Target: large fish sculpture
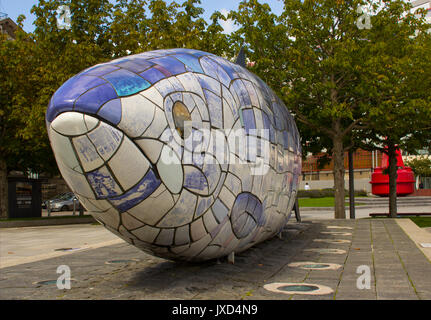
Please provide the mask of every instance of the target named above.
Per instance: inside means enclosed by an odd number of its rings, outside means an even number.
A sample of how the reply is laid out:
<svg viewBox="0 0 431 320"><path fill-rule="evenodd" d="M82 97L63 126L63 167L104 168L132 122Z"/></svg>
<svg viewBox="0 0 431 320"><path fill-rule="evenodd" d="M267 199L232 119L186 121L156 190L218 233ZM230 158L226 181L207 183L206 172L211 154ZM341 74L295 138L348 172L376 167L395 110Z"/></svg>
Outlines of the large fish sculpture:
<svg viewBox="0 0 431 320"><path fill-rule="evenodd" d="M109 230L131 244L152 255L177 260L201 261L225 256L242 251L280 232L287 222L294 206L301 168L301 148L298 131L293 118L283 103L263 81L243 67L210 53L187 49L170 49L153 51L129 56L91 67L72 77L57 90L50 101L46 114L47 130L59 169L66 182L92 216Z"/></svg>

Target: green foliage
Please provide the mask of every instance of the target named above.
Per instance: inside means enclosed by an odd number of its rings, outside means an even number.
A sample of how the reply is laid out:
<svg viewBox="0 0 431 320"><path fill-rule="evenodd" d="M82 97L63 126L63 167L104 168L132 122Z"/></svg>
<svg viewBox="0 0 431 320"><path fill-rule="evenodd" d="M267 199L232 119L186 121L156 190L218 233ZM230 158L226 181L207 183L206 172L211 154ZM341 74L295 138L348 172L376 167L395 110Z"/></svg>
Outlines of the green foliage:
<svg viewBox="0 0 431 320"><path fill-rule="evenodd" d="M223 33L219 21L224 18L217 11L213 14L210 26L203 19L203 9L199 7L200 0L187 0L180 4L174 1L152 0L71 0L67 1L53 0L41 0L30 11L36 16L34 33L27 34L20 29L17 32L15 41L7 41L3 35L0 36L0 160L7 163L8 170L26 170L30 168L34 171L56 172L56 165L50 148L45 126L45 111L51 97L61 84L87 67L110 60L114 58L155 49L185 47L204 50L230 58L234 53L228 41L228 36ZM71 11L71 30L57 28L57 8L63 4L68 5ZM22 23L24 16L17 23Z"/></svg>
<svg viewBox="0 0 431 320"><path fill-rule="evenodd" d="M431 133L430 122L431 56L430 35L425 32L430 26L425 24L423 18L409 13L410 5L401 0L387 1L355 0L285 0L283 13L278 17L271 13L268 6L260 4L255 0L245 0L240 3L237 11L230 16L241 26L234 35L238 42L242 40L248 48L250 59L256 63L252 70L265 80L280 96L299 121L304 151L318 152L326 148L334 161L334 174L336 190L336 202L335 213L337 218L344 218L343 192L344 178L344 152L365 142L371 148L376 148L379 142L382 148L389 140L405 148L418 148ZM376 12L371 17L371 28L359 28L357 23L362 14L356 10L364 5Z"/></svg>
<svg viewBox="0 0 431 320"><path fill-rule="evenodd" d="M416 176L427 177L431 177L431 159L426 157L419 157L405 162L405 165L411 167Z"/></svg>

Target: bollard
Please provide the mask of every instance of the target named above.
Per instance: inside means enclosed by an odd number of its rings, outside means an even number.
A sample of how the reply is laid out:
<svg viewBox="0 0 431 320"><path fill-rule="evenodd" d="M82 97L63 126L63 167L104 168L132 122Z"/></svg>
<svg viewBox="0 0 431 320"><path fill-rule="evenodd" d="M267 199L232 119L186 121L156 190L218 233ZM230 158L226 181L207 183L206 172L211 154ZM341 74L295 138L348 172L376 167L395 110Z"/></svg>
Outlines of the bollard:
<svg viewBox="0 0 431 320"><path fill-rule="evenodd" d="M76 198L73 198L73 216L75 216L76 210Z"/></svg>

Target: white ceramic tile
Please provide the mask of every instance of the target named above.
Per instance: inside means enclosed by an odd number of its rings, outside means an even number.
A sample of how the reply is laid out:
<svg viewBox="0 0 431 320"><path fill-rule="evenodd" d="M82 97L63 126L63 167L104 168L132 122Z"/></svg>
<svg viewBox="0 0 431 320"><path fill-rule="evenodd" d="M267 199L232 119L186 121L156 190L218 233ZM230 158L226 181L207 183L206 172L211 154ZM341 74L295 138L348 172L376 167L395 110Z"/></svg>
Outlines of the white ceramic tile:
<svg viewBox="0 0 431 320"><path fill-rule="evenodd" d="M144 153L147 158L153 163L156 163L159 157L164 144L163 143L153 139L139 139L135 140L135 142L141 149Z"/></svg>
<svg viewBox="0 0 431 320"><path fill-rule="evenodd" d="M189 257L193 257L197 255L204 249L205 249L210 242L211 240L211 236L208 234L199 240L191 244L189 249L181 253L182 256Z"/></svg>
<svg viewBox="0 0 431 320"><path fill-rule="evenodd" d="M160 231L160 228L155 228L147 225L145 226L137 229L130 232L133 234L140 240L149 243L153 243Z"/></svg>
<svg viewBox="0 0 431 320"><path fill-rule="evenodd" d="M129 230L133 230L141 227L145 224L133 217L133 216L126 212L123 212L121 215L121 219L123 226Z"/></svg>
<svg viewBox="0 0 431 320"><path fill-rule="evenodd" d="M84 116L82 113L72 112L66 112L59 115L55 118L51 124L51 126L54 130L63 135L70 136L83 135L88 131L87 127L84 121Z"/></svg>
<svg viewBox="0 0 431 320"><path fill-rule="evenodd" d="M235 196L225 187L222 187L218 197L229 209L232 208L235 200Z"/></svg>
<svg viewBox="0 0 431 320"><path fill-rule="evenodd" d="M102 222L106 225L114 229L118 229L120 222L119 212L112 208L105 212L95 213L91 213L91 215Z"/></svg>
<svg viewBox="0 0 431 320"><path fill-rule="evenodd" d="M148 127L153 119L156 106L155 104L141 95L137 94L126 98L121 98L122 110L122 117L120 122L117 127L122 130L127 136L132 138L140 136Z"/></svg>
<svg viewBox="0 0 431 320"><path fill-rule="evenodd" d="M123 189L127 190L133 186L143 178L148 169L150 165L149 161L145 157L135 144L134 144L126 137L125 137L120 147L116 153L109 162L109 165L113 173L123 188Z"/></svg>
<svg viewBox="0 0 431 320"><path fill-rule="evenodd" d="M57 163L60 162L65 166L71 169L73 169L79 172L82 172L74 151L70 142L69 138L59 134L50 128L49 131L49 135L51 144Z"/></svg>
<svg viewBox="0 0 431 320"><path fill-rule="evenodd" d="M234 115L234 120L238 119L239 115L238 110L239 110L239 106L237 102L235 100L231 92L227 88L223 86L222 89L222 97L226 100Z"/></svg>
<svg viewBox="0 0 431 320"><path fill-rule="evenodd" d="M200 239L206 235L207 233L204 226L202 217L192 223L190 229L191 227L191 236L193 241L196 241Z"/></svg>
<svg viewBox="0 0 431 320"><path fill-rule="evenodd" d="M227 175L224 184L235 196L241 193L241 180L237 177L235 176L231 173L227 173Z"/></svg>
<svg viewBox="0 0 431 320"><path fill-rule="evenodd" d="M160 177L170 192L175 193L179 193L183 184L183 171L181 161L173 150L173 149L166 145L162 149L159 161L157 163L157 169L159 173Z"/></svg>
<svg viewBox="0 0 431 320"><path fill-rule="evenodd" d="M158 193L158 189L165 190L156 197L151 196L144 200L134 207L128 210L131 215L143 222L150 225L154 225L163 218L164 215L174 206L174 202L172 197L169 192L162 184L154 193Z"/></svg>
<svg viewBox="0 0 431 320"><path fill-rule="evenodd" d="M61 174L64 179L73 192L76 194L84 196L84 197L94 199L95 196L89 184L84 175L72 170L60 163L57 163Z"/></svg>
<svg viewBox="0 0 431 320"><path fill-rule="evenodd" d="M112 205L107 201L105 200L101 200L87 199L96 207L100 209L97 211L105 211L111 208L112 208Z"/></svg>
<svg viewBox="0 0 431 320"><path fill-rule="evenodd" d="M231 108L226 100L227 99L223 99L223 123L224 123L223 127L226 129L232 128L234 123L234 121L235 119L233 114Z"/></svg>
<svg viewBox="0 0 431 320"><path fill-rule="evenodd" d="M212 258L213 259L219 257L220 257L219 251L220 253L221 251L222 247L215 245L208 245L200 254L196 256L196 258L201 259L208 259Z"/></svg>
<svg viewBox="0 0 431 320"><path fill-rule="evenodd" d="M185 91L193 92L194 93L201 97L203 96L203 94L202 89L196 77L193 73L186 73L176 76L176 78L180 81L182 85L185 89Z"/></svg>
<svg viewBox="0 0 431 320"><path fill-rule="evenodd" d="M226 247L233 238L235 237L232 231L232 227L229 221L228 220L223 226L212 241L211 242L212 245L217 244L215 245L219 245L222 247Z"/></svg>
<svg viewBox="0 0 431 320"><path fill-rule="evenodd" d="M118 230L122 236L121 238L127 242L133 245L133 242L130 240L138 240L136 236L131 233L122 225L121 224Z"/></svg>
<svg viewBox="0 0 431 320"><path fill-rule="evenodd" d="M173 244L174 230L175 229L161 229L161 230L155 241L155 244L164 246L168 246L172 244Z"/></svg>
<svg viewBox="0 0 431 320"><path fill-rule="evenodd" d="M163 97L158 90L154 87L150 87L150 88L140 93L142 95L150 100L154 103L161 108L163 108Z"/></svg>
<svg viewBox="0 0 431 320"><path fill-rule="evenodd" d="M101 122L98 128L87 134L89 138L96 148L99 155L107 162L115 152L121 143L123 135L122 132L109 125L105 123Z"/></svg>
<svg viewBox="0 0 431 320"><path fill-rule="evenodd" d="M202 96L193 95L193 98L201 116L203 121L209 121L209 115L207 106L205 103L203 94Z"/></svg>
<svg viewBox="0 0 431 320"><path fill-rule="evenodd" d="M165 114L161 109L157 108L156 107L153 121L143 134L142 137L147 137L158 138L163 132L167 127L168 123L167 123Z"/></svg>
<svg viewBox="0 0 431 320"><path fill-rule="evenodd" d="M171 252L175 254L180 254L184 252L190 248L190 245L188 244L184 244L186 245L183 245L172 247L170 249Z"/></svg>
<svg viewBox="0 0 431 320"><path fill-rule="evenodd" d="M165 228L181 226L191 222L193 218L194 214L194 209L196 205L197 196L184 189L183 190L179 198L175 205L165 216L160 222L157 226L160 227L165 227Z"/></svg>
<svg viewBox="0 0 431 320"><path fill-rule="evenodd" d="M194 109L196 104L193 97L195 95L187 92L184 93L182 93L183 98L183 102L185 106L186 106L190 113L193 109Z"/></svg>
<svg viewBox="0 0 431 320"><path fill-rule="evenodd" d="M91 142L87 136L81 136L75 137L72 141L81 163L84 171L87 172L92 171L97 168L103 165L104 162L97 152L94 146Z"/></svg>
<svg viewBox="0 0 431 320"><path fill-rule="evenodd" d="M96 118L88 115L84 115L84 119L86 126L88 130L89 131L94 130L92 129L96 128L99 123L99 120Z"/></svg>
<svg viewBox="0 0 431 320"><path fill-rule="evenodd" d="M102 210L98 207L94 205L92 201L89 199L85 197L80 195L76 195L79 201L88 212L101 212L105 210ZM78 201L76 201L76 210L78 210Z"/></svg>
<svg viewBox="0 0 431 320"><path fill-rule="evenodd" d="M174 242L176 246L184 245L190 243L189 230L189 226L188 224L181 227L176 228L175 235L175 240Z"/></svg>

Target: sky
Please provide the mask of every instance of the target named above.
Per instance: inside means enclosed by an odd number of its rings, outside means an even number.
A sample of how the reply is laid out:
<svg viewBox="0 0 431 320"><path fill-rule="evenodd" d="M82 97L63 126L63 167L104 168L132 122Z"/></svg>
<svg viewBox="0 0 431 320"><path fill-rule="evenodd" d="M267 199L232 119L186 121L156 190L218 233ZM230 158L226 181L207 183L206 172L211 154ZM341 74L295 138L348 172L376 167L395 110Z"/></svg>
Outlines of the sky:
<svg viewBox="0 0 431 320"><path fill-rule="evenodd" d="M24 24L24 29L26 32L30 32L34 31L34 27L33 23L36 17L30 13L32 6L38 3L38 0L0 0L0 12L6 13L14 22L20 14L24 14L26 17ZM209 23L210 17L213 12L217 10L224 14L231 10L236 9L240 0L201 0L201 7L205 10L204 17ZM279 14L282 12L283 5L281 0L260 0L261 3L268 3L274 13ZM232 22L225 23L221 20L221 24L225 29L225 33L230 33L234 27ZM181 3L184 1L178 0L176 1Z"/></svg>

